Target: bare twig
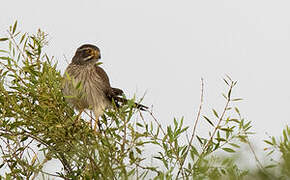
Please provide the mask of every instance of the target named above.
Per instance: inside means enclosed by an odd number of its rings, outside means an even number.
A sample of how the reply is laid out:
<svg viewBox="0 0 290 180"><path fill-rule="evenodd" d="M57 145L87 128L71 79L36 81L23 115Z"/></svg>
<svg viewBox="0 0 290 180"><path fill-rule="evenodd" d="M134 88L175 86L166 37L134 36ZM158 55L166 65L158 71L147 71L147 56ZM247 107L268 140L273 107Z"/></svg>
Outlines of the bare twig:
<svg viewBox="0 0 290 180"><path fill-rule="evenodd" d="M200 103L196 119L194 125L194 127L192 133L191 139L189 141L187 149L185 154L184 155L184 159L182 160L182 164L180 166L179 170L176 177L177 180L182 169L187 156L190 149L192 145L193 140L195 136L197 125L200 118L200 116L202 108L203 103L204 89L204 82L202 77L201 79L201 92Z"/></svg>
<svg viewBox="0 0 290 180"><path fill-rule="evenodd" d="M257 163L257 167L264 173L268 176L271 177L273 176L267 172L260 161L251 143L252 142L250 142L248 137L246 137L247 139L247 144L248 144L251 151L252 152Z"/></svg>

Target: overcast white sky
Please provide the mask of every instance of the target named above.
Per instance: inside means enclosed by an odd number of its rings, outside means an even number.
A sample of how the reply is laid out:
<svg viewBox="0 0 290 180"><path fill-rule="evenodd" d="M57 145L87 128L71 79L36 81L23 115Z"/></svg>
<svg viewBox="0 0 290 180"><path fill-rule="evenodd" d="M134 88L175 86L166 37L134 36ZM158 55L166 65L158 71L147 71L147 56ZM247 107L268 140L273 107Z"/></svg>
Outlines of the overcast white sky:
<svg viewBox="0 0 290 180"><path fill-rule="evenodd" d="M185 117L186 124L193 124L199 104L200 90L200 77L205 78L205 111L215 108L220 112L224 103L221 93L224 89L222 78L225 74L229 74L233 79L238 80L238 86L235 90L235 94L245 99L239 106L244 118L253 121L254 129L257 133L257 139L266 138L266 132L271 135L279 136L285 126L289 125L290 89L289 79L290 41L290 0L284 0L193 0L84 0L80 1L66 0L53 0L47 1L31 0L21 1L11 0L1 2L0 29L1 35L17 19L21 30L33 33L39 28L49 33L50 43L47 50L50 55L54 55L59 62L59 67L63 72L67 64L64 60L64 55L70 60L76 49L84 43L91 43L96 45L101 49L103 66L109 75L113 86L124 89L127 94L132 97L135 93L140 97L147 90L144 104L153 105L157 117L165 124L170 123L174 117Z"/></svg>

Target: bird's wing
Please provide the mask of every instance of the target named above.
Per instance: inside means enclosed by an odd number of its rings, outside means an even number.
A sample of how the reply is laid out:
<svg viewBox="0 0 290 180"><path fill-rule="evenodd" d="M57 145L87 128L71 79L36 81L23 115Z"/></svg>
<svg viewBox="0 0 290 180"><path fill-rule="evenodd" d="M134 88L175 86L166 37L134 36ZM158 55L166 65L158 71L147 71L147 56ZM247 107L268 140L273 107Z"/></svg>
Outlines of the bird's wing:
<svg viewBox="0 0 290 180"><path fill-rule="evenodd" d="M109 99L111 100L115 97L123 94L123 91L120 89L116 88L112 88L110 84L109 78L105 71L102 69L104 68L102 68L97 65L96 66L96 71L97 73L101 78L103 80L104 92Z"/></svg>
<svg viewBox="0 0 290 180"><path fill-rule="evenodd" d="M101 78L104 82L106 86L109 86L110 88L110 83L109 78L105 71L100 67L97 65L95 65L96 69L95 67L97 73Z"/></svg>
<svg viewBox="0 0 290 180"><path fill-rule="evenodd" d="M123 94L123 90L122 90L118 88L112 88L113 93L114 91L115 96L118 96Z"/></svg>
<svg viewBox="0 0 290 180"><path fill-rule="evenodd" d="M111 88L109 78L106 73L102 68L97 65L96 66L96 71L99 76L100 76L104 83L105 91L104 91L106 95L109 99L114 101L116 104L118 108L119 106L119 102L123 103L127 103L128 100L124 98L120 97L117 97L123 94L123 91L121 89L115 88ZM141 110L145 110L149 108L141 104L135 103L136 108L140 109Z"/></svg>

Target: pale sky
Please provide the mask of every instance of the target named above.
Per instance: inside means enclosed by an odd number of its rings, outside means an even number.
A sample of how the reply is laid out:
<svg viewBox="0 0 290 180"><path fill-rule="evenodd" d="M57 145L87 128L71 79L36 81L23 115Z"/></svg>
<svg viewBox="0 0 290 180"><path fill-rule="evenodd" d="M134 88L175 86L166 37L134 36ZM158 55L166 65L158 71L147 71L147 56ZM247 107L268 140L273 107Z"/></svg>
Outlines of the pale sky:
<svg viewBox="0 0 290 180"><path fill-rule="evenodd" d="M184 116L187 125L193 124L198 109L200 94L200 77L205 79L205 101L204 112L208 112L212 107L221 112L224 101L221 94L225 86L222 79L226 73L239 82L234 94L246 99L238 105L243 116L253 124L253 131L257 132L254 139L261 141L267 137L266 133L276 136L281 135L283 128L289 123L290 91L289 77L290 59L290 0L284 0L202 0L85 0L81 1L65 0L52 0L48 1L32 0L21 1L11 0L1 2L0 31L2 37L9 25L18 20L18 27L24 32L35 33L39 27L49 34L49 46L46 51L58 60L58 68L63 72L67 64L64 59L64 55L70 60L79 46L85 43L91 43L97 45L101 50L103 66L109 75L112 86L122 88L128 96L132 97L135 92L139 98L147 91L143 104L153 105L155 114L163 124L171 124L173 117L179 118Z"/></svg>

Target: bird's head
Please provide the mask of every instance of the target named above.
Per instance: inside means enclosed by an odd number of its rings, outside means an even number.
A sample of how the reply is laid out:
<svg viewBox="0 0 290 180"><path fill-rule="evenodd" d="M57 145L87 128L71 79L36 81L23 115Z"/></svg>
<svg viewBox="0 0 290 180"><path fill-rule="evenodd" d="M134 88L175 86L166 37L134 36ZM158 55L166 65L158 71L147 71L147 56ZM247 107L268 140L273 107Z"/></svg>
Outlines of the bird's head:
<svg viewBox="0 0 290 180"><path fill-rule="evenodd" d="M93 45L89 44L87 44L80 46L76 51L76 52L73 58L72 59L72 63L80 65L84 65L92 63L96 63L101 57L100 51L99 48Z"/></svg>

